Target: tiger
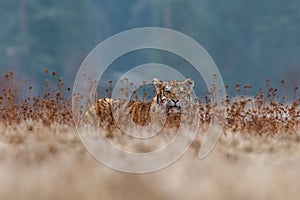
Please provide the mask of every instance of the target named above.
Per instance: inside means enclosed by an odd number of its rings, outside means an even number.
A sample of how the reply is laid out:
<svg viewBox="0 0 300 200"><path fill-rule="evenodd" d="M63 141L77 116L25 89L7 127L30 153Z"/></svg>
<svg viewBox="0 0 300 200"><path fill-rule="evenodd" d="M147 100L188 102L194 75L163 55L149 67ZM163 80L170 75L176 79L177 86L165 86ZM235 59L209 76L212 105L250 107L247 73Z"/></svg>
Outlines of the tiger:
<svg viewBox="0 0 300 200"><path fill-rule="evenodd" d="M170 80L166 81L162 81L156 78L154 78L152 82L155 89L155 94L151 100L147 102L130 100L125 101L109 98L100 98L90 107L83 117L85 123L91 123L97 126L101 128L106 137L113 137L114 131L119 128L121 123L126 125L132 123L141 127L147 126L151 123L160 123L165 122L163 126L178 126L180 123L180 118L183 106L192 104L193 98L193 93L194 81L190 78L188 78L183 81ZM155 112L155 118L149 115ZM160 117L165 115L165 119ZM92 123L90 119L93 119Z"/></svg>

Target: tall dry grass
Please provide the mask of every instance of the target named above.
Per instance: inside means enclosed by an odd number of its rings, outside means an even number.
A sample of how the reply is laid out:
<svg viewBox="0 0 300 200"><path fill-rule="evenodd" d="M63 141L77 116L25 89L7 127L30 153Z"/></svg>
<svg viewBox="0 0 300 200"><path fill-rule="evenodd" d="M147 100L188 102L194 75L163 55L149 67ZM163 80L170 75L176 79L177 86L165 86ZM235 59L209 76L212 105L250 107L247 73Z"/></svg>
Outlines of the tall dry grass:
<svg viewBox="0 0 300 200"><path fill-rule="evenodd" d="M0 95L0 199L125 199L257 199L299 199L300 191L300 175L299 171L300 163L299 104L297 97L298 88L294 87L295 96L292 102L288 103L284 97L276 98L277 90L266 84L267 94L260 91L253 97L242 97L242 90L247 90L250 86L244 86L236 85L236 91L241 97L233 98L228 95L223 104L227 111L227 116L223 125L224 133L213 152L205 160L198 160L197 153L203 138L202 132L210 120L209 112L216 108L209 103L210 95L206 96L205 100L199 104L201 125L198 137L198 143L194 143L184 156L172 165L157 172L140 175L134 175L117 172L102 165L88 153L82 144L75 130L70 107L71 95L70 88L65 87L62 80L58 78L56 73L45 71L50 77L44 84L44 89L41 95L36 97L29 96L23 99L19 99L13 72L1 76ZM28 82L27 91L35 89Z"/></svg>
<svg viewBox="0 0 300 200"><path fill-rule="evenodd" d="M299 128L300 122L300 113L299 106L300 98L297 97L298 86L293 87L294 95L294 99L288 101L285 96L278 97L278 89L270 87L269 80L266 80L265 94L261 89L254 97L247 97L247 91L252 87L248 85L241 86L237 83L235 87L236 93L232 98L228 93L222 103L222 108L226 109L226 117L222 125L225 132L239 132L257 135L295 134ZM0 88L0 116L1 124L6 125L18 124L24 121L41 121L44 126L50 126L54 123L70 126L74 126L71 107L71 103L72 95L70 87L65 87L62 79L56 76L56 72L49 72L46 68L44 73L49 74L49 79L46 79L43 85L43 89L38 96L29 96L18 99L18 88L15 88L14 79L14 72L10 72L1 77ZM202 98L197 98L195 106L199 111L200 129L205 127L211 122L211 113L217 113L218 109L217 105L211 103L210 99L214 98L214 93L211 92ZM133 84L126 80L126 85L121 89L126 97L134 96L138 100L134 91L129 91ZM30 85L28 85L28 93L34 88ZM226 90L229 91L229 86L226 84ZM148 95L144 92L143 99ZM109 88L106 91L109 97ZM109 85L113 84L110 80ZM179 120L174 123L180 123ZM284 81L280 82L284 85ZM244 92L241 92L242 88ZM128 94L132 92L132 95Z"/></svg>
<svg viewBox="0 0 300 200"><path fill-rule="evenodd" d="M52 199L162 199L275 199L298 199L300 192L300 178L299 169L300 165L299 146L299 140L293 138L253 136L248 138L239 133L223 136L213 152L205 160L199 160L195 155L195 149L191 148L184 156L172 165L157 172L139 175L126 174L112 170L101 164L89 154L81 143L73 127L45 127L41 124L32 130L27 130L28 122L8 127L0 126L0 193L1 199L39 199L43 200Z"/></svg>

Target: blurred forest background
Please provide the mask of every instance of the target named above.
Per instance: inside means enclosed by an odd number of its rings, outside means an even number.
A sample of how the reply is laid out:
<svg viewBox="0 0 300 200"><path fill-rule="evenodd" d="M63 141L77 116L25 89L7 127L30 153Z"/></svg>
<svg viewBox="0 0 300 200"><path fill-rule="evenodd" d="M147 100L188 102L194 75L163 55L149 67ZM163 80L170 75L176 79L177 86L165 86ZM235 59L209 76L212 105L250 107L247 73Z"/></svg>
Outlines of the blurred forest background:
<svg viewBox="0 0 300 200"><path fill-rule="evenodd" d="M272 85L280 87L280 82L283 78L292 91L294 85L300 85L300 0L277 1L271 0L255 0L251 1L239 0L112 0L0 0L0 21L1 25L0 34L0 72L16 71L21 80L27 79L37 84L44 79L43 70L47 68L58 73L68 85L72 85L77 71L84 58L98 43L111 36L127 29L149 26L156 26L174 29L190 36L200 43L208 52L214 60L221 72L225 83L232 85L236 83L253 85L251 91L256 92L258 88L264 87L266 78L270 79Z"/></svg>

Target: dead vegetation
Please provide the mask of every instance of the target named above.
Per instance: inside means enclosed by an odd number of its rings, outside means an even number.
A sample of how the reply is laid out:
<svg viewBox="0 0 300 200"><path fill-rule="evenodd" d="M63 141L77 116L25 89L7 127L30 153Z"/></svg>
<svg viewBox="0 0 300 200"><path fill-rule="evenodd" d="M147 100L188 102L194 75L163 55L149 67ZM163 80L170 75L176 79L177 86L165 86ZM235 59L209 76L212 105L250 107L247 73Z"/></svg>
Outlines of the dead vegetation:
<svg viewBox="0 0 300 200"><path fill-rule="evenodd" d="M238 84L235 85L236 94L232 98L228 93L222 103L222 107L226 112L225 118L221 125L224 133L221 139L228 147L235 147L244 152L260 152L262 151L271 152L284 146L287 151L294 152L298 151L297 144L299 143L300 117L300 113L299 106L300 100L297 95L298 87L294 86L294 97L292 101L287 101L286 96L278 97L278 90L270 86L269 80L266 80L265 94L261 88L255 96L247 96L250 85L241 86ZM61 78L57 77L56 72L49 72L46 68L44 71L48 78L44 81L43 88L38 96L18 97L18 91L22 88L17 88L15 83L14 72L10 72L1 76L0 87L0 123L1 127L14 127L20 125L28 132L36 132L39 128L64 129L75 129L71 107L72 95L71 88L65 86ZM193 107L199 113L197 116L199 121L197 138L191 146L196 152L198 151L211 119L211 113L218 113L220 106L211 103L209 99L213 98L213 91L200 98L195 100ZM120 89L120 94L127 98L131 98L136 101L146 102L147 97L146 89L142 88L142 99L139 100L137 92L132 90L133 83L130 83L128 79L123 80L124 87ZM22 144L24 140L20 135L16 134L9 135L4 138L8 143L17 144ZM125 135L116 130L118 143L124 143L132 138ZM168 127L178 127L182 121L173 119L169 116ZM272 141L285 141L286 143L277 147L270 145ZM26 93L29 94L33 87L25 80ZM108 96L111 94L112 81L109 81L109 88L103 92ZM264 140L266 145L256 145L255 140L259 141ZM164 144L160 141L152 140L160 146ZM170 141L173 137L165 137L165 141ZM113 116L102 116L106 119L110 119ZM226 84L226 91L229 92L229 86ZM103 113L111 115L108 111ZM280 81L283 86L285 81ZM149 147L144 147L147 149L153 149ZM139 146L138 149L145 149ZM131 143L135 143L134 138Z"/></svg>
<svg viewBox="0 0 300 200"><path fill-rule="evenodd" d="M292 102L287 102L284 97L276 98L277 90L267 85L268 90L266 94L261 91L254 97L243 97L241 90L247 90L251 86L242 86L236 85L236 91L239 97L233 98L228 95L223 104L227 111L226 119L223 125L224 133L212 154L203 160L197 159L196 155L203 138L200 133L199 143L194 143L187 153L173 165L157 172L138 176L117 172L102 165L90 155L82 144L75 130L71 109L71 89L64 86L62 80L57 77L56 73L45 71L50 77L44 83L43 89L40 95L35 97L29 96L20 100L14 81L14 73L11 72L0 77L0 181L0 193L1 199L135 199L271 199L298 199L300 182L298 170L300 165L299 109L297 95L298 87L294 88L295 96ZM210 120L210 112L218 107L211 105L209 101L210 97L208 94L198 106L200 113L200 132L205 130ZM29 91L35 89L28 83L24 83Z"/></svg>
<svg viewBox="0 0 300 200"><path fill-rule="evenodd" d="M14 81L14 72L10 72L0 77L0 118L1 124L8 126L23 123L21 122L28 121L41 122L43 125L48 127L55 123L64 125L73 126L72 114L71 109L71 88L65 88L62 79L56 76L55 72L50 73L52 77L48 77L53 80L51 81L48 79L45 80L42 90L44 90L37 96L32 96L28 95L27 97L20 99L18 97L18 90L24 90L24 88L15 88ZM28 84L26 89L28 93L34 88ZM25 86L28 81L24 81ZM45 70L45 73L48 73L48 70Z"/></svg>
<svg viewBox="0 0 300 200"><path fill-rule="evenodd" d="M298 86L294 86L294 99L291 101L287 101L285 96L279 97L277 93L278 89L270 87L269 80L266 80L266 94L261 89L254 97L247 97L247 90L251 88L250 84L242 86L238 84L235 85L236 94L232 97L226 94L226 99L223 100L222 106L226 111L226 116L222 125L225 132L237 132L245 134L262 135L289 134L293 134L297 133L300 123L300 112L299 108L300 98L297 99ZM49 79L45 80L41 93L37 96L30 96L20 99L17 98L19 88L15 88L14 79L14 71L1 76L0 89L0 121L2 125L10 125L19 124L25 121L41 122L44 126L48 127L54 124L60 124L66 126L74 126L71 107L71 103L72 97L71 88L65 87L61 78L57 77L56 72L49 72L46 68L44 73L49 74ZM204 130L211 121L211 113L218 113L217 106L210 103L210 99L214 97L211 93L201 98L205 100L196 99L197 104L194 105L199 112L200 130ZM134 85L125 79L125 86L120 92L127 98L133 96L135 100L139 100L134 92L129 89ZM27 86L28 93L34 88L26 82ZM109 96L112 82L109 80L110 88L105 91ZM174 120L175 126L178 126L179 120ZM144 90L143 101L147 95ZM226 88L227 92L229 88L227 84ZM286 84L283 80L281 84Z"/></svg>

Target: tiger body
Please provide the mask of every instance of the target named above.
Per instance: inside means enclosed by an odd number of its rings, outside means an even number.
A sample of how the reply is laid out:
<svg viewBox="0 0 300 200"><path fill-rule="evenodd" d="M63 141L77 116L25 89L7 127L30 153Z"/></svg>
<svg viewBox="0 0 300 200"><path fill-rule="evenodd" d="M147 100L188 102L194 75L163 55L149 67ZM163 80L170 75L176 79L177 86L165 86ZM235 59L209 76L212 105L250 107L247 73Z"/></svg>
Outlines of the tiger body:
<svg viewBox="0 0 300 200"><path fill-rule="evenodd" d="M154 78L153 83L155 87L155 95L152 100L148 102L134 101L129 100L123 101L110 98L102 98L97 100L97 102L92 105L84 116L85 122L89 119L89 123L99 126L107 137L112 137L115 130L120 128L120 124L128 126L135 125L138 127L143 127L152 124L160 124L160 126L176 127L180 122L181 108L182 110L183 105L189 105L192 101L192 90L194 83L191 79L187 79L181 82L173 80L167 81L161 81ZM90 123L90 119L94 120Z"/></svg>

